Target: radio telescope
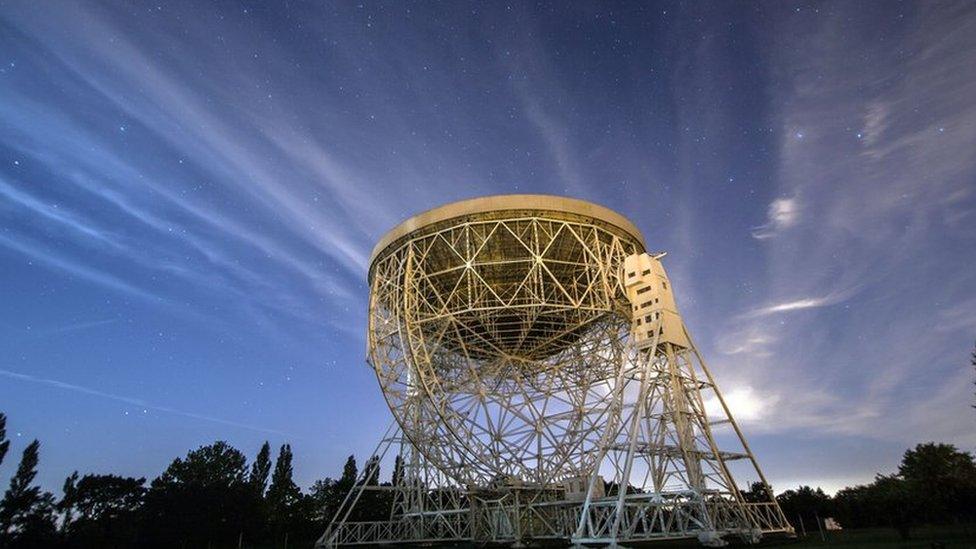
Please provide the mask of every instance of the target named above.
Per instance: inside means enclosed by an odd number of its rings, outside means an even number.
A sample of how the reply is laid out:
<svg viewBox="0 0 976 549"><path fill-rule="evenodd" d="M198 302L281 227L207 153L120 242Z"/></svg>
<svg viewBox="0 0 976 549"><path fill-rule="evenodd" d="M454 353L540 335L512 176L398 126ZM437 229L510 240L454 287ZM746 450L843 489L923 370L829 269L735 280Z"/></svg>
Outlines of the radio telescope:
<svg viewBox="0 0 976 549"><path fill-rule="evenodd" d="M641 232L623 216L593 203L553 196L509 195L468 200L439 207L408 219L384 236L373 251L369 272L368 358L395 419L370 463L396 452L400 469L389 487L377 484L377 467L367 466L318 543L322 547L383 544L481 543L605 545L695 537L706 546L722 546L730 536L755 543L765 534L793 534L769 486L678 313L661 254L648 254ZM364 501L388 501L388 508L364 521L356 508ZM735 476L760 486L745 495ZM372 492L387 492L386 499L365 496Z"/></svg>

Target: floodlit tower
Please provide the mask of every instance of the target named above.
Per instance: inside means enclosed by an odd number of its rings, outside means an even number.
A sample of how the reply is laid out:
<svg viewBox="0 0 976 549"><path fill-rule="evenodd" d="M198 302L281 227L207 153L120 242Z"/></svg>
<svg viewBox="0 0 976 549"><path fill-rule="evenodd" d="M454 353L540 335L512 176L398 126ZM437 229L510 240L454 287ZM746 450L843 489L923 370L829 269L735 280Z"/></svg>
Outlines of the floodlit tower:
<svg viewBox="0 0 976 549"><path fill-rule="evenodd" d="M694 537L707 546L722 546L731 535L750 543L767 534L793 534L755 459L682 320L660 254L647 254L642 234L620 214L589 202L552 196L508 195L463 201L436 208L403 222L380 240L371 258L368 342L369 360L396 421L377 447L376 460L396 452L402 465L391 487L375 482L376 467L367 467L319 541L321 548L385 543L402 545L444 542L562 542L580 545L604 545ZM763 488L745 498L735 479L758 481ZM389 502L388 507L363 517L363 502ZM385 491L387 498L366 496Z"/></svg>

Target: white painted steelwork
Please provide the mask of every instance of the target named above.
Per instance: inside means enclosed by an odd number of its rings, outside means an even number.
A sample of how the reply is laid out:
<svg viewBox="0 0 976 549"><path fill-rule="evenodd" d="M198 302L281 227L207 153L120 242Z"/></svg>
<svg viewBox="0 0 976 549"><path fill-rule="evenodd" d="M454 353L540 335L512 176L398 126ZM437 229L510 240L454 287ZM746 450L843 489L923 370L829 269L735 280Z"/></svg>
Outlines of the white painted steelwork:
<svg viewBox="0 0 976 549"><path fill-rule="evenodd" d="M697 537L704 545L719 546L732 534L753 543L767 533L793 533L681 318L660 257L646 254L640 231L619 214L585 201L536 195L509 195L453 203L409 219L380 240L370 263L368 357L396 421L376 452L380 457L394 448L405 464L403 478L393 487L377 487L368 467L319 542L320 546L457 542L506 542L521 544L546 540L581 544L604 544ZM364 491L384 489L395 493L389 520L357 523L347 520ZM749 477L767 487L747 500L737 486L730 462L744 461ZM726 429L736 448L720 450L712 430ZM704 405L710 398L720 404L720 418L709 418Z"/></svg>

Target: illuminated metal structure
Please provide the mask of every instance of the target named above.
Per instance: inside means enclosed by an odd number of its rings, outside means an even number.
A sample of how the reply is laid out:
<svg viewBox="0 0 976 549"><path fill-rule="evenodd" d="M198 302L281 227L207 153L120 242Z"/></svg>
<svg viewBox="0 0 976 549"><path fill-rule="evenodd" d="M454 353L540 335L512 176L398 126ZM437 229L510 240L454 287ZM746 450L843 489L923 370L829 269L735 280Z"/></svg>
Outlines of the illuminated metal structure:
<svg viewBox="0 0 976 549"><path fill-rule="evenodd" d="M533 195L507 195L463 201L436 208L405 221L380 240L371 258L368 340L369 360L396 420L376 451L376 460L396 451L404 464L392 486L377 486L374 467L367 467L319 541L319 547L450 542L527 544L553 542L581 545L607 545L696 537L703 545L720 546L732 535L751 543L768 533L793 533L681 318L660 255L648 254L641 233L624 217L599 205L567 198ZM380 520L352 520L363 495L376 490L392 492L392 510ZM760 482L763 489L743 494L735 476Z"/></svg>

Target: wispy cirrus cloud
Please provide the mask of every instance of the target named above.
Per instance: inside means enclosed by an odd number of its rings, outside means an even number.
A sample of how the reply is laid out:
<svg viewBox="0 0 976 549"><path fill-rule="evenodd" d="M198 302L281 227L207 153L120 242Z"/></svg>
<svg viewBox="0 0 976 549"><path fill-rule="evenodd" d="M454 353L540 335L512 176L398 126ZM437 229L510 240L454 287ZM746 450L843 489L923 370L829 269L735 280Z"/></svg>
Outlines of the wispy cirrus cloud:
<svg viewBox="0 0 976 549"><path fill-rule="evenodd" d="M720 352L727 355L737 355L742 354L752 356L768 356L767 346L775 342L771 336L753 327L751 330L742 332L733 332L724 336L719 340L718 345Z"/></svg>
<svg viewBox="0 0 976 549"><path fill-rule="evenodd" d="M742 315L745 318L754 318L807 309L814 309L837 304L842 302L851 297L855 293L854 289L853 290L839 291L823 296L817 296L800 298L769 304L747 312Z"/></svg>
<svg viewBox="0 0 976 549"><path fill-rule="evenodd" d="M759 240L763 240L772 238L782 231L796 225L800 219L800 208L798 199L794 197L792 198L777 198L770 203L767 210L767 222L753 229L752 236Z"/></svg>
<svg viewBox="0 0 976 549"><path fill-rule="evenodd" d="M4 369L0 369L0 376L17 381L40 385L118 402L135 407L167 413L217 424L288 437L293 436L288 433L275 429L229 420L223 418L191 412L170 407L153 404L143 399L111 393L92 388L48 378L40 377Z"/></svg>
<svg viewBox="0 0 976 549"><path fill-rule="evenodd" d="M90 268L84 264L65 259L48 250L44 246L19 239L14 239L0 234L0 245L23 254L32 260L36 260L43 265L63 271L94 283L103 287L145 300L154 304L165 304L166 300L162 296L154 294L132 285L117 277Z"/></svg>
<svg viewBox="0 0 976 549"><path fill-rule="evenodd" d="M19 208L18 214L29 210L44 220L48 234L37 234L38 224L14 225L5 237L8 247L44 261L47 266L71 271L108 288L146 295L154 292L144 288L147 276L111 263L122 257L151 272L162 273L185 284L235 302L253 301L252 314L272 310L313 320L318 314L307 305L325 300L340 303L353 299L355 282L363 275L369 246L364 234L351 228L383 218L375 207L365 216L366 203L361 193L336 205L341 186L356 195L358 187L338 168L327 174L317 167L311 179L338 181L320 194L328 200L316 203L287 186L292 181L309 181L308 175L290 177L272 168L284 147L252 137L263 132L241 131L202 99L194 82L181 81L153 60L100 10L75 8L75 16L85 20L95 32L126 48L103 48L101 39L85 31L71 35L71 47L50 38L42 30L50 22L28 16L20 20L40 49L56 56L81 87L93 90L91 102L112 104L124 113L112 131L95 134L77 110L66 112L8 86L1 94L0 117L8 124L2 143L19 153L19 178L0 181L0 195ZM257 229L231 209L210 206L225 200L244 201L276 218L273 232ZM165 160L124 153L127 140L155 138L168 139L172 155ZM53 234L64 234L78 245L98 250L82 260L63 249L42 244ZM62 185L38 177L39 170L49 171ZM328 160L324 151L312 151L305 159L319 154L318 167ZM283 144L296 154L304 154L295 141ZM219 183L201 186L200 178ZM116 216L108 226L106 211Z"/></svg>
<svg viewBox="0 0 976 549"><path fill-rule="evenodd" d="M869 15L837 12L815 27L784 32L798 43L823 49L816 59L777 48L772 61L785 69L791 92L777 97L779 127L777 186L766 212L766 222L752 231L768 256L767 282L759 293L759 304L734 318L720 348L740 362L731 366L736 376L763 394L791 395L774 402L782 431L800 427L818 432L913 442L940 436L963 443L960 429L931 427L947 418L929 403L939 399L941 409L967 410L966 396L938 382L959 372L960 348L971 346L970 317L951 304L965 302L972 279L961 266L976 259L956 220L969 217L974 206L969 188L976 168L976 108L969 99L976 90L976 73L966 52L976 46L976 15L971 8L929 5L918 10L918 23L897 38L917 53L901 57L876 43L838 32L848 22L867 24ZM848 51L864 51L864 58L852 62ZM953 328L935 328L935 317ZM922 365L915 359L921 351L927 357ZM907 414L917 418L905 430Z"/></svg>
<svg viewBox="0 0 976 549"><path fill-rule="evenodd" d="M782 312L794 311L795 310L821 307L830 303L827 298L819 297L806 298L770 305L756 310L749 314L752 316L762 316Z"/></svg>
<svg viewBox="0 0 976 549"><path fill-rule="evenodd" d="M40 330L41 334L48 335L60 334L79 331L115 324L121 320L117 318L110 318L106 319L101 319L76 322Z"/></svg>

